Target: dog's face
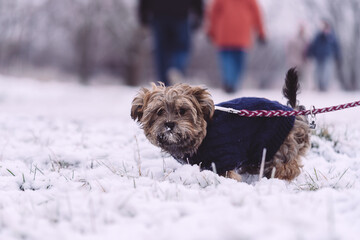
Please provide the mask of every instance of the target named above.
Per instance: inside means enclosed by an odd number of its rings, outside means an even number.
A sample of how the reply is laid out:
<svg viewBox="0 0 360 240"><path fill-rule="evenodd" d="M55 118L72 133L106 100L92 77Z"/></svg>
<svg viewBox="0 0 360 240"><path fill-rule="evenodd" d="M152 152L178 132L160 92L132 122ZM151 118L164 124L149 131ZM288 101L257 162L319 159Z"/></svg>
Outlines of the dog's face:
<svg viewBox="0 0 360 240"><path fill-rule="evenodd" d="M151 90L142 88L132 102L131 117L139 122L144 130L146 136L152 144L158 146L175 157L180 158L194 154L197 150L206 135L207 122L212 118L214 111L214 104L209 93L206 89L199 87L192 87L186 84L178 84L174 86L166 87L162 85L157 86L154 83Z"/></svg>

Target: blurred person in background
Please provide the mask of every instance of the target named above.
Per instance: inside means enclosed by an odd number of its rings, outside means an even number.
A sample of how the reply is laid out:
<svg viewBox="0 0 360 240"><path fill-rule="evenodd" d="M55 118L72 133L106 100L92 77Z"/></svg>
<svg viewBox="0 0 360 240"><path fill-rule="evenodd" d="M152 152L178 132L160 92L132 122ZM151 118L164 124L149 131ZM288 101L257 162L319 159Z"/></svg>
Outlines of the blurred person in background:
<svg viewBox="0 0 360 240"><path fill-rule="evenodd" d="M309 40L306 33L306 28L304 23L300 23L298 26L297 31L289 40L286 47L286 59L288 68L296 67L297 71L299 74L299 78L302 83L303 89L305 85L310 85L312 84L310 80L311 78L309 74L309 65L307 59L307 51L309 44Z"/></svg>
<svg viewBox="0 0 360 240"><path fill-rule="evenodd" d="M184 75L188 62L191 46L191 38L192 30L198 29L201 24L203 16L203 0L140 0L139 5L139 19L141 24L145 27L150 27L152 31L154 40L154 49L156 68L159 82L160 81L166 85L170 85L172 77L168 77L171 73Z"/></svg>
<svg viewBox="0 0 360 240"><path fill-rule="evenodd" d="M327 20L323 20L321 24L321 28L313 40L310 44L307 53L307 57L314 57L316 64L316 79L319 91L325 91L328 89L332 71L333 61L334 59L339 65L341 62L340 55L340 51L339 47L338 42L329 22Z"/></svg>
<svg viewBox="0 0 360 240"><path fill-rule="evenodd" d="M224 90L229 93L233 93L241 83L243 78L245 68L247 52L252 46L253 39L252 39L254 30L256 32L260 43L266 43L266 37L262 21L260 10L256 0L213 0L208 12L208 33L209 37L218 48L219 52L219 59L222 76Z"/></svg>
<svg viewBox="0 0 360 240"><path fill-rule="evenodd" d="M305 67L307 58L306 59L306 54L308 47L309 42L308 41L306 35L305 29L305 25L304 24L300 24L297 31L296 35L291 38L288 43L286 51L287 55L287 59L288 67L296 67L301 76L303 72Z"/></svg>

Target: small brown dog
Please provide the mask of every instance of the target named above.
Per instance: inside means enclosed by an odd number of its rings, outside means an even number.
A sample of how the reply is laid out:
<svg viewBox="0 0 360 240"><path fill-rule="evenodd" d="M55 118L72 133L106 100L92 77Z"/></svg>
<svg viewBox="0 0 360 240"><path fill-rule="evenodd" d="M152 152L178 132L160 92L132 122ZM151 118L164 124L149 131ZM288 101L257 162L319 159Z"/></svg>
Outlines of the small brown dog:
<svg viewBox="0 0 360 240"><path fill-rule="evenodd" d="M237 180L242 180L239 174L246 173L255 174L259 172L263 148L267 149L264 172L265 176L270 177L272 171L275 167L275 177L282 179L291 180L300 174L301 166L301 156L304 156L309 147L309 128L305 117L299 117L247 118L216 110L210 95L206 89L199 87L193 87L186 84L178 84L167 88L163 85L157 86L153 83L151 91L143 87L132 102L131 117L140 122L145 134L149 141L171 155L177 160L182 163L198 164L202 169L213 169L214 163L218 174L233 178ZM293 110L277 102L261 98L240 98L219 104L219 106L251 110ZM284 96L289 100L287 104L294 108L298 108L296 98L299 86L297 72L291 68L287 73L283 90Z"/></svg>

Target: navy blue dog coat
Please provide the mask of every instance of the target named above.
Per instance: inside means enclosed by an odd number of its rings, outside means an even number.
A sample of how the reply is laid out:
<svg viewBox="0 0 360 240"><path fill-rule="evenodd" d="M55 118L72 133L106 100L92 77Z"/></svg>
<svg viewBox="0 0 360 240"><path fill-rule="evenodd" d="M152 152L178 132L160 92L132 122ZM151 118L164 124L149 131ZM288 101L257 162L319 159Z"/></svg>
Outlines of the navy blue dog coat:
<svg viewBox="0 0 360 240"><path fill-rule="evenodd" d="M198 150L194 155L178 161L200 165L202 169L207 169L212 170L211 164L215 163L218 174L225 174L226 171L247 167L255 168L260 166L263 149L267 148L266 161L270 161L278 150L288 135L294 124L295 117L273 117L269 118L263 117L243 117L233 114L216 110L212 119L208 124L207 129L207 134ZM294 110L275 101L271 101L263 98L238 98L233 100L218 104L218 106L231 108L239 110L245 109L248 110L280 110L289 111Z"/></svg>

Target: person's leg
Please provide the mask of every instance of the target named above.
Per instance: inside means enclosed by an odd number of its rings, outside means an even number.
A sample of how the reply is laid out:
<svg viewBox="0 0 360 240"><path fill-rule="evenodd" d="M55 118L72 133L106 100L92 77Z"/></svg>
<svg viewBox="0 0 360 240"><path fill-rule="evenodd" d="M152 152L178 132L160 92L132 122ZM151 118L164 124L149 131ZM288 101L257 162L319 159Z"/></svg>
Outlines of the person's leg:
<svg viewBox="0 0 360 240"><path fill-rule="evenodd" d="M237 87L241 86L243 81L246 65L246 52L242 49L238 49L240 50L236 50L236 82L233 84Z"/></svg>
<svg viewBox="0 0 360 240"><path fill-rule="evenodd" d="M333 62L329 59L328 58L325 62L324 71L324 80L323 85L326 92L329 88L330 82L331 82L333 67L332 69L333 65Z"/></svg>
<svg viewBox="0 0 360 240"><path fill-rule="evenodd" d="M318 88L321 91L326 91L326 80L328 80L324 78L326 78L326 62L324 61L317 61L316 64L316 77Z"/></svg>
<svg viewBox="0 0 360 240"><path fill-rule="evenodd" d="M171 67L175 68L176 69L184 75L185 75L188 61L189 57L189 51L183 50L177 50L172 53L172 62Z"/></svg>
<svg viewBox="0 0 360 240"><path fill-rule="evenodd" d="M237 79L236 60L236 55L233 50L225 49L220 49L219 54L219 59L221 70L224 88L225 88L225 91L230 93L235 91L236 83Z"/></svg>
<svg viewBox="0 0 360 240"><path fill-rule="evenodd" d="M166 26L161 20L157 21L155 20L153 24L153 29L152 27L154 42L154 55L158 80L162 82L166 85L170 85L169 84L167 76L167 72L169 67L169 54L167 48L167 35L168 35Z"/></svg>
<svg viewBox="0 0 360 240"><path fill-rule="evenodd" d="M186 70L190 53L191 40L190 33L190 28L189 21L186 19L182 19L184 20L179 20L175 22L174 23L173 29L174 31L174 35L172 40L171 55L171 66L179 71L183 74L185 75Z"/></svg>

